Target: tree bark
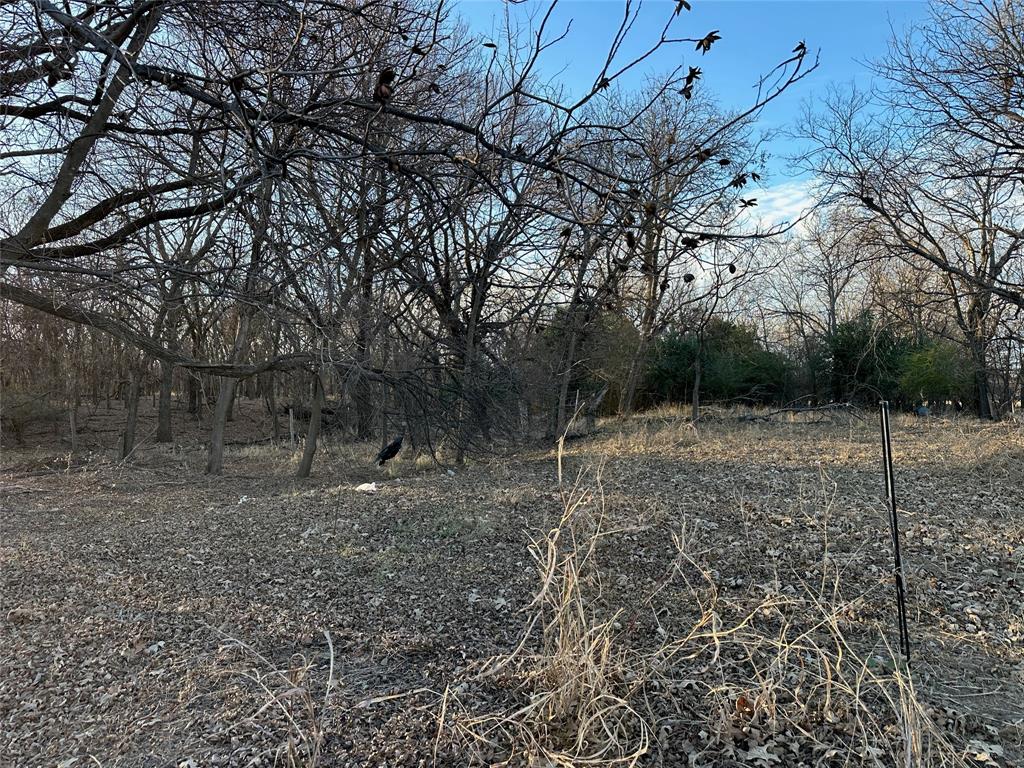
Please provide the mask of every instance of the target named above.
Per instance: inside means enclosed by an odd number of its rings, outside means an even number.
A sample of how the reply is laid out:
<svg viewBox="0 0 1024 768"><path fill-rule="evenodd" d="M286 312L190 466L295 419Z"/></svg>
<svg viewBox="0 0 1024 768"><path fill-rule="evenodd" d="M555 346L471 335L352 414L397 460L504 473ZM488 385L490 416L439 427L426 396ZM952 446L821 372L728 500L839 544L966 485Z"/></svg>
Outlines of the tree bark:
<svg viewBox="0 0 1024 768"><path fill-rule="evenodd" d="M237 395L238 385L231 387L229 402L226 411L226 422L234 421L235 411L235 406Z"/></svg>
<svg viewBox="0 0 1024 768"><path fill-rule="evenodd" d="M228 412L233 402L234 389L237 383L235 378L222 377L220 390L213 415L206 473L214 475L221 475L223 464L224 435ZM245 312L240 316L239 325L233 347L231 358L232 362L239 362L244 355L248 342L248 336L250 320L249 314Z"/></svg>
<svg viewBox="0 0 1024 768"><path fill-rule="evenodd" d="M986 356L984 346L979 340L972 340L969 344L974 370L975 393L977 400L976 410L979 419L992 420L995 416L992 404Z"/></svg>
<svg viewBox="0 0 1024 768"><path fill-rule="evenodd" d="M647 358L648 339L645 335L640 340L632 357L625 386L620 397L619 415L631 415L634 411L637 386Z"/></svg>
<svg viewBox="0 0 1024 768"><path fill-rule="evenodd" d="M173 436L171 416L173 375L174 367L172 363L161 361L161 377L158 408L158 425L155 439L157 443L168 443L173 441Z"/></svg>
<svg viewBox="0 0 1024 768"><path fill-rule="evenodd" d="M265 388L272 421L272 433L275 444L280 438L281 428L277 405L276 394L276 378L273 371L266 373L266 378L264 384ZM276 357L280 352L281 323L276 321L274 325L273 346L273 352Z"/></svg>
<svg viewBox="0 0 1024 768"><path fill-rule="evenodd" d="M206 468L206 474L217 475L222 473L225 425L227 420L227 413L232 401L232 393L237 381L233 379L221 379L221 388L214 411L211 427L211 435L208 452L208 460Z"/></svg>
<svg viewBox="0 0 1024 768"><path fill-rule="evenodd" d="M586 272L586 260L581 260L576 272L573 292L567 312L567 336L564 354L562 360L563 368L559 375L559 388L555 411L554 423L549 425L554 427L553 434L548 435L549 440L559 437L564 433L567 426L567 398L573 370L581 322L580 311L580 299L582 287Z"/></svg>
<svg viewBox="0 0 1024 768"><path fill-rule="evenodd" d="M72 402L71 406L69 409L69 423L70 433L71 451L74 453L78 451L77 409L76 404Z"/></svg>
<svg viewBox="0 0 1024 768"><path fill-rule="evenodd" d="M200 411L200 395L199 386L196 378L196 374L190 373L187 376L187 412L198 419Z"/></svg>
<svg viewBox="0 0 1024 768"><path fill-rule="evenodd" d="M268 408L270 410L272 422L272 436L275 443L280 440L281 429L276 397L276 385L275 378L273 373L268 373L265 387L265 393L267 398Z"/></svg>
<svg viewBox="0 0 1024 768"><path fill-rule="evenodd" d="M568 425L567 404L568 393L571 381L578 336L576 321L572 319L569 330L570 335L568 340L563 370L560 375L560 384L556 415L555 431L551 438L559 437L564 433Z"/></svg>
<svg viewBox="0 0 1024 768"><path fill-rule="evenodd" d="M309 425L303 453L297 472L297 478L305 478L309 477L317 447L318 438L320 430L322 417L322 409L324 397L321 379L318 373L314 378L314 385L313 400Z"/></svg>
<svg viewBox="0 0 1024 768"><path fill-rule="evenodd" d="M138 407L140 396L140 372L134 369L130 373L130 385L128 390L126 420L121 442L119 456L120 460L127 459L131 454L135 446L135 440L137 423Z"/></svg>
<svg viewBox="0 0 1024 768"><path fill-rule="evenodd" d="M702 367L701 350L698 348L698 354L695 363L695 370L694 385L691 404L691 421L694 423L698 422L700 415L700 388L702 372Z"/></svg>

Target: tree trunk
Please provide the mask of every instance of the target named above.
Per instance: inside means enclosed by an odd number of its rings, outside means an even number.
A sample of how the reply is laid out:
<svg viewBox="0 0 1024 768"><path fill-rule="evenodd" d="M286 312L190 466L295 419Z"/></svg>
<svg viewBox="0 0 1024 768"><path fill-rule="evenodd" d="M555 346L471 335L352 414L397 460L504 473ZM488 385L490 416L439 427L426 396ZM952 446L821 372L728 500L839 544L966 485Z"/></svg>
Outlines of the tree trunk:
<svg viewBox="0 0 1024 768"><path fill-rule="evenodd" d="M463 466L466 450L474 436L485 425L481 414L486 408L485 395L480 386L478 374L476 343L476 324L479 314L480 301L476 290L474 290L473 304L463 343L462 379L460 389L459 428L459 438L456 455L456 465ZM489 426L485 431L485 437L489 439Z"/></svg>
<svg viewBox="0 0 1024 768"><path fill-rule="evenodd" d="M974 369L975 394L977 399L977 416L981 419L991 420L995 418L992 403L987 364L984 346L979 340L972 340L969 345Z"/></svg>
<svg viewBox="0 0 1024 768"><path fill-rule="evenodd" d="M309 477L316 451L321 422L323 402L324 398L322 384L319 374L314 376L314 386L313 401L306 442L297 472L297 478L305 478Z"/></svg>
<svg viewBox="0 0 1024 768"><path fill-rule="evenodd" d="M234 378L222 378L221 387L214 411L211 427L211 435L208 452L208 460L206 468L206 474L219 475L222 471L225 427L229 408L231 407L233 392L236 382Z"/></svg>
<svg viewBox="0 0 1024 768"><path fill-rule="evenodd" d="M161 361L161 377L158 408L158 425L155 439L157 443L168 443L173 441L173 437L171 417L172 395L172 388L174 367L172 363Z"/></svg>
<svg viewBox="0 0 1024 768"><path fill-rule="evenodd" d="M559 437L564 433L567 426L567 400L574 364L580 324L580 298L586 270L586 260L581 260L575 276L573 293L567 310L568 326L568 334L565 353L563 359L563 369L560 375L559 389L555 412L554 425L548 424L554 427L553 434L548 435L549 440Z"/></svg>
<svg viewBox="0 0 1024 768"><path fill-rule="evenodd" d="M642 338L636 348L631 360L626 382L620 396L619 415L630 415L634 412L636 389L646 361L648 342L647 338Z"/></svg>
<svg viewBox="0 0 1024 768"><path fill-rule="evenodd" d="M235 410L238 388L237 383L235 387L231 387L230 398L226 411L226 421L234 421L235 414Z"/></svg>
<svg viewBox="0 0 1024 768"><path fill-rule="evenodd" d="M69 423L70 433L71 451L74 453L78 451L77 409L77 407L74 402L72 402L69 412Z"/></svg>
<svg viewBox="0 0 1024 768"><path fill-rule="evenodd" d="M691 404L691 422L697 423L700 417L700 388L702 372L702 363L700 351L699 349L695 364L695 370L694 385Z"/></svg>
<svg viewBox="0 0 1024 768"><path fill-rule="evenodd" d="M197 375L192 373L187 373L187 393L188 401L187 410L189 414L194 416L198 420L200 417L200 389Z"/></svg>
<svg viewBox="0 0 1024 768"><path fill-rule="evenodd" d="M134 449L137 423L138 407L140 396L140 373L136 370L132 370L130 374L130 385L128 389L126 420L121 442L119 456L120 460L128 459Z"/></svg>
<svg viewBox="0 0 1024 768"><path fill-rule="evenodd" d="M206 474L219 475L222 471L225 426L229 410L233 402L234 389L238 381L234 378L222 377L222 385L216 403L211 426L211 433L206 470ZM243 358L248 342L248 335L250 318L247 313L241 315L230 360L237 363Z"/></svg>
<svg viewBox="0 0 1024 768"><path fill-rule="evenodd" d="M280 438L281 428L277 405L276 394L276 379L274 371L270 371L266 375L264 382L264 387L266 391L269 408L271 412L272 426L272 432L274 443L278 442ZM277 320L274 325L273 340L273 354L276 358L280 351L281 323Z"/></svg>
<svg viewBox="0 0 1024 768"><path fill-rule="evenodd" d="M374 400L372 390L372 382L364 375L357 373L353 388L353 398L356 414L356 440L367 440L371 438L373 433ZM359 337L356 344L358 361L361 366L367 366L369 362L368 349Z"/></svg>
<svg viewBox="0 0 1024 768"><path fill-rule="evenodd" d="M281 428L276 399L276 384L273 372L267 374L267 379L265 387L266 395L269 409L271 413L272 425L272 434L274 442L277 443L280 439Z"/></svg>
<svg viewBox="0 0 1024 768"><path fill-rule="evenodd" d="M560 376L560 384L556 415L555 432L551 437L556 438L563 435L568 425L567 404L568 393L571 381L578 336L575 319L571 324L563 370Z"/></svg>

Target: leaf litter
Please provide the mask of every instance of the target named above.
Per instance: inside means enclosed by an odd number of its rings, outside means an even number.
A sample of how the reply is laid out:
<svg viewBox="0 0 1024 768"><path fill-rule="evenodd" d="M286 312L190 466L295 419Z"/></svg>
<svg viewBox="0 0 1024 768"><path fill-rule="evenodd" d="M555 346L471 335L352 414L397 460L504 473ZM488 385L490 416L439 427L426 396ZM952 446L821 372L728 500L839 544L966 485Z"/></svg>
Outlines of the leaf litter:
<svg viewBox="0 0 1024 768"><path fill-rule="evenodd" d="M559 486L555 452L534 451L451 470L420 471L410 459L383 478L333 451L306 483L289 479L291 451L269 449L230 456L225 478L166 481L184 470L180 452L142 451L134 465L79 461L40 474L34 461L5 456L0 575L0 751L13 766L263 765L347 766L636 764L673 766L1021 765L1024 736L1024 441L1018 428L970 423L898 421L894 433L914 659L909 675L895 655L891 571L876 435L863 424L738 423L723 417L698 428L669 415L605 423L597 434L566 447ZM587 498L566 519L566 498L571 487ZM374 482L376 493L352 493L353 487Z"/></svg>

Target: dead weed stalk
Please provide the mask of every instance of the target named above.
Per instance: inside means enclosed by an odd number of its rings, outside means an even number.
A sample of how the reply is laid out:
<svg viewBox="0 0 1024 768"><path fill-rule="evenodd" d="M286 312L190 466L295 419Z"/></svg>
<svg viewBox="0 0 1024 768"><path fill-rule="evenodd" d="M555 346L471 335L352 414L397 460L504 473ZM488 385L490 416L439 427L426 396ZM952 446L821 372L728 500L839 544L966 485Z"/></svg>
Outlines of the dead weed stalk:
<svg viewBox="0 0 1024 768"><path fill-rule="evenodd" d="M867 639L848 621L878 589L849 601L842 596L840 571L829 564L827 546L823 567L830 575L807 583L793 573L762 594L726 601L720 597L713 572L699 561L694 534L684 522L672 534L676 554L665 579L623 609L606 608L596 555L600 541L613 535L598 468L592 479L582 469L571 485L564 481L559 451L559 480L563 504L560 517L547 532L533 537L530 549L539 582L521 638L511 653L488 661L478 678L513 690L513 705L480 715L459 700L458 688L445 691L438 741L445 727L477 758L492 765L569 766L631 766L680 738L666 736L680 723L688 723L684 738L691 766L714 765L725 756L757 767L778 764L889 766L917 768L967 765L963 753L947 740L915 688L913 678L878 633ZM657 617L679 608L679 591L688 598L688 630L666 633ZM643 617L655 617L654 632L634 631ZM671 604L663 594L669 582L679 587ZM823 493L828 507L834 494Z"/></svg>
<svg viewBox="0 0 1024 768"><path fill-rule="evenodd" d="M322 699L313 692L318 683L314 676L316 661L299 654L292 655L287 668L281 668L246 642L234 637L223 635L222 651L231 648L240 650L243 656L256 662L255 668L234 667L221 674L241 679L252 685L264 703L247 717L232 725L233 730L245 725L273 735L277 744L267 749L257 757L271 760L273 765L291 768L317 768L321 762L325 740L322 718L328 707L335 682L334 677L335 659L334 646L329 633L324 631L329 657L328 674Z"/></svg>

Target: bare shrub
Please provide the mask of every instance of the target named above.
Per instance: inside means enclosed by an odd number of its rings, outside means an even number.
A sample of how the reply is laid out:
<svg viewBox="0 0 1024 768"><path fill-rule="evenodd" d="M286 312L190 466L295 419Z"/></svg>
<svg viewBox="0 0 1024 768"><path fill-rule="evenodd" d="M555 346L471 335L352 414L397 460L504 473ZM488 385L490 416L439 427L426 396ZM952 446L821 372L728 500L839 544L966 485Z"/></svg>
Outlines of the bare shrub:
<svg viewBox="0 0 1024 768"><path fill-rule="evenodd" d="M0 415L0 425L5 433L11 434L19 445L23 445L26 432L31 429L51 426L61 420L64 412L49 403L44 394L34 393L4 394Z"/></svg>

